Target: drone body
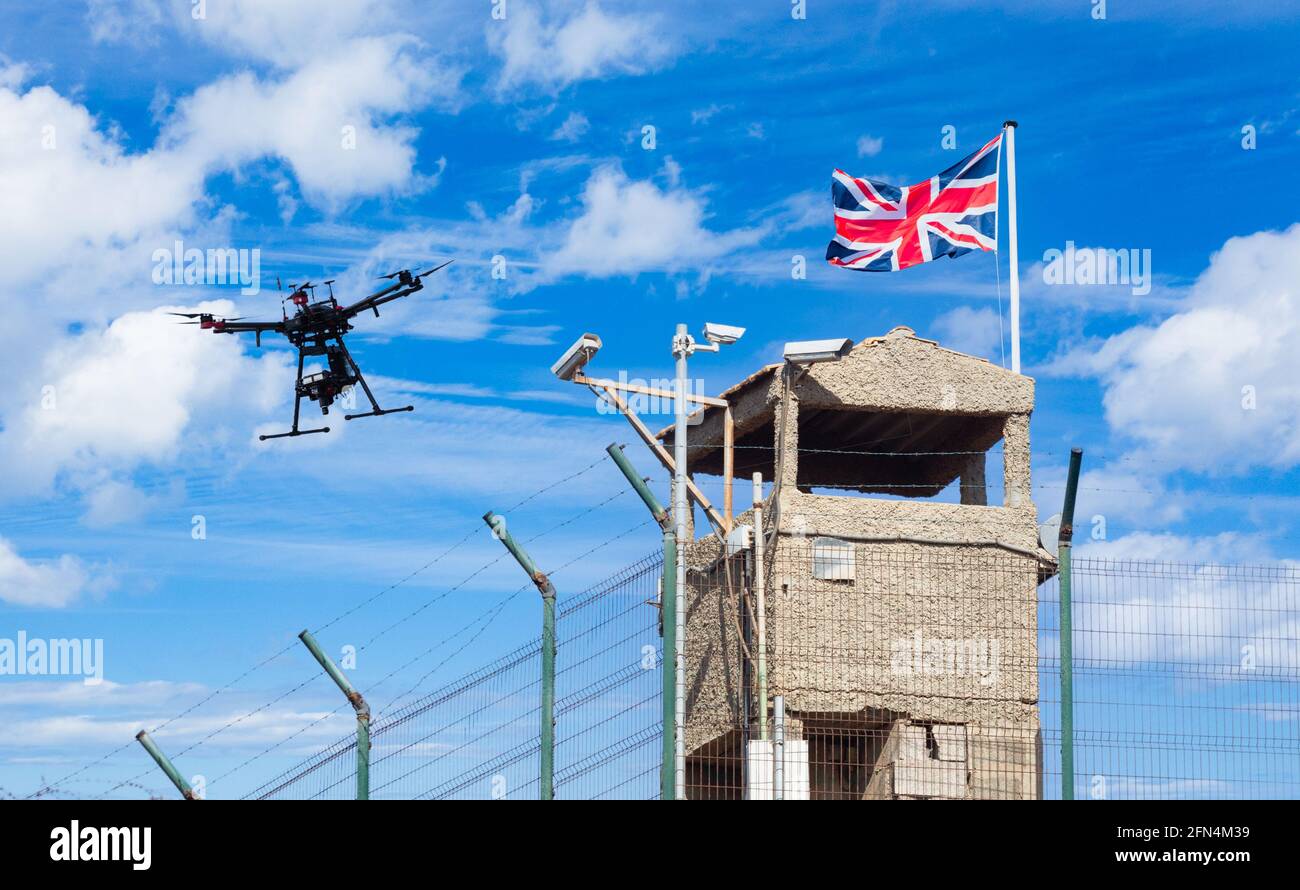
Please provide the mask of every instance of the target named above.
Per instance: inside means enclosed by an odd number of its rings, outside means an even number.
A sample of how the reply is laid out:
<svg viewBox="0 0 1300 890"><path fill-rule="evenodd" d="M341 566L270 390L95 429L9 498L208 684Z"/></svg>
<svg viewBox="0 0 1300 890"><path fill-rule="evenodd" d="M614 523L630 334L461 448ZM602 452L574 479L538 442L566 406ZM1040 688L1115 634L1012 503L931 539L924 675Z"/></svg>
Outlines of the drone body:
<svg viewBox="0 0 1300 890"><path fill-rule="evenodd" d="M448 262L417 274L405 269L382 277L391 281L389 285L351 305L339 305L333 294L332 281L323 282L330 287L330 297L319 301L313 300L315 285L309 282L294 287L288 299L296 307L292 317L285 310L280 321L245 321L241 319L223 319L207 313L171 313L191 319L203 329L225 334L254 333L259 347L263 333L283 334L298 352L298 362L293 423L289 432L258 436L262 440L330 432L330 427L303 430L299 428L301 402L304 397L319 404L323 415L327 415L336 398L349 387L360 385L373 407L369 412L345 415L346 420L414 410L412 406L382 410L344 342L344 336L353 329L352 319L368 310L379 316L378 307L423 289L422 278L445 267ZM307 356L324 356L327 369L303 377L304 363Z"/></svg>

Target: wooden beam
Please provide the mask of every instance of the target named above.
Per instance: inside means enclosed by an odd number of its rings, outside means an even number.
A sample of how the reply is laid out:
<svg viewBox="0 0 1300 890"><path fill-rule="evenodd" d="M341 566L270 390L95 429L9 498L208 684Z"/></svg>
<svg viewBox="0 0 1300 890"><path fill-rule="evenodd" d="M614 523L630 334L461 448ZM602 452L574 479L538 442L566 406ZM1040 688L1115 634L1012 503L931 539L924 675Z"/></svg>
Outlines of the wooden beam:
<svg viewBox="0 0 1300 890"><path fill-rule="evenodd" d="M637 433L670 473L675 474L675 460L657 440L652 433L615 390L604 387L600 387L606 396L629 421ZM688 474L686 484L688 492L700 505L719 536L723 537L730 531L729 523L725 522ZM596 386L592 384L593 391Z"/></svg>
<svg viewBox="0 0 1300 890"><path fill-rule="evenodd" d="M629 391L673 400L677 395L672 391L656 389L649 387L602 378L589 378L581 374L575 374L572 382L609 390ZM688 393L685 396L688 401L714 407L728 407L728 402L722 399Z"/></svg>

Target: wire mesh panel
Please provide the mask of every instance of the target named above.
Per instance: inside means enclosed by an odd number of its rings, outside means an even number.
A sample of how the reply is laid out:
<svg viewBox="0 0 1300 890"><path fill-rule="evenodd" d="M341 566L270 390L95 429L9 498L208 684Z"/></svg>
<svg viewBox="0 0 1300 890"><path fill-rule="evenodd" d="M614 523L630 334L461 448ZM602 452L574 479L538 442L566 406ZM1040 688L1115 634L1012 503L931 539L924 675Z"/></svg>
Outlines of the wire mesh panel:
<svg viewBox="0 0 1300 890"><path fill-rule="evenodd" d="M644 560L562 608L558 617L557 726L555 794L560 798L648 798L658 796L662 722L662 641L657 604L657 588L663 560L656 556Z"/></svg>
<svg viewBox="0 0 1300 890"><path fill-rule="evenodd" d="M531 644L383 718L373 734L377 745L372 755L372 795L379 798L488 799L536 797L538 785L540 644Z"/></svg>
<svg viewBox="0 0 1300 890"><path fill-rule="evenodd" d="M582 594L561 598L557 622L555 792L557 797L656 796L661 724L661 644L655 596L662 563L658 556L647 558ZM527 799L539 796L541 644L531 643L389 714L379 713L371 729L370 795L372 799ZM348 736L252 793L253 798L349 798L355 796L356 739Z"/></svg>
<svg viewBox="0 0 1300 890"><path fill-rule="evenodd" d="M1037 799L1061 797L1059 582L1049 555L990 545L940 546L781 534L769 538L760 591L752 546L736 550L698 541L688 557L686 780L688 799ZM1079 558L1073 568L1075 798L1247 798L1300 796L1300 570L1288 567L1205 566ZM561 597L558 619L555 790L557 798L657 798L662 734L662 640L655 592L663 563L652 556L576 597ZM375 722L370 789L374 798L535 798L539 792L540 646L531 643ZM347 798L354 794L355 741L348 736L254 793L258 797Z"/></svg>
<svg viewBox="0 0 1300 890"><path fill-rule="evenodd" d="M261 799L353 799L356 795L356 740L354 735L334 743L294 769L270 781L249 796Z"/></svg>
<svg viewBox="0 0 1300 890"><path fill-rule="evenodd" d="M1076 558L1072 583L1075 795L1076 799L1196 799L1291 798L1300 796L1300 570L1288 567L1200 565ZM1046 792L1054 797L1061 795L1058 646L1060 586L1055 580L1042 588L1044 725L1047 752Z"/></svg>

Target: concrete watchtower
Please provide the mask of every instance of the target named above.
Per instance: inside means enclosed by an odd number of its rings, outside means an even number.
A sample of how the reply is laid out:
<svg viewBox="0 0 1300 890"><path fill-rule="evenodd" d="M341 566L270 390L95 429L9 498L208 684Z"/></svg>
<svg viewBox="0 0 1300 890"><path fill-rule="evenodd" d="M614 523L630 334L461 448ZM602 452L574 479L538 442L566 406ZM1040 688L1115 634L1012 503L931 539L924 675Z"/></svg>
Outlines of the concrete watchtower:
<svg viewBox="0 0 1300 890"><path fill-rule="evenodd" d="M1041 783L1037 658L1037 585L1054 570L1054 558L1041 548L1030 480L1029 421L1034 399L1034 381L974 357L946 349L902 327L856 344L841 360L810 365L769 364L723 394L733 412L736 476L760 472L770 484L763 503L763 530L753 530L753 511L739 515L727 545L715 537L697 539L688 551L686 777L691 798L755 796L754 742L775 696L784 696L789 759L785 795L819 798L1037 798ZM689 472L721 475L724 465L724 410L709 406L690 428ZM765 701L759 678L754 533L764 535ZM1001 473L989 474L986 465L1000 456ZM671 450L672 428L658 435Z"/></svg>

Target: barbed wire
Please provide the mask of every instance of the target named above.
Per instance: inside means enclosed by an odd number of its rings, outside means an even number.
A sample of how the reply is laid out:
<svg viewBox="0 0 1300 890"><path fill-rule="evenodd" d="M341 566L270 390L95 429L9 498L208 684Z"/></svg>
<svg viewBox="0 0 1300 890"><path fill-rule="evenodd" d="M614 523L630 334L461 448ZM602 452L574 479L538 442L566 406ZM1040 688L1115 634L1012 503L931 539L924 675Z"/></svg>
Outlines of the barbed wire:
<svg viewBox="0 0 1300 890"><path fill-rule="evenodd" d="M369 605L439 562L470 540L478 530L477 525L436 557L409 574L384 588L372 596L341 613L316 629L320 633ZM295 644L291 642L192 705L154 727L149 734L154 734L182 719L295 648ZM47 788L64 784L133 747L133 740L127 742L52 783L46 783L26 797L29 799L36 797ZM510 507L513 512L544 494L585 474L606 461L602 456L573 473L534 491ZM128 781L138 781L146 772ZM303 688L306 682L292 690Z"/></svg>
<svg viewBox="0 0 1300 890"><path fill-rule="evenodd" d="M485 610L460 629L427 649L419 655L390 672L366 690L371 692L390 679L480 622L482 626L463 644L419 680L414 687L397 700L413 691L438 669L459 654L481 635L507 604L532 585L525 584L501 601ZM462 588L488 568L504 559L509 554L503 550L499 555L477 569L461 581L377 633L357 649L362 651L388 632L411 620L426 609ZM286 742L344 710L348 705L339 705L334 710L322 715L285 739L267 748L213 780L213 784L239 771ZM555 532L594 512L626 494L626 489L621 489L613 495L581 511L540 533L525 540L525 545ZM310 679L290 692L296 692L308 683ZM620 535L600 545L596 549L617 539ZM217 732L230 728L238 719ZM198 744L181 753L188 753ZM312 680L321 675L314 674Z"/></svg>

